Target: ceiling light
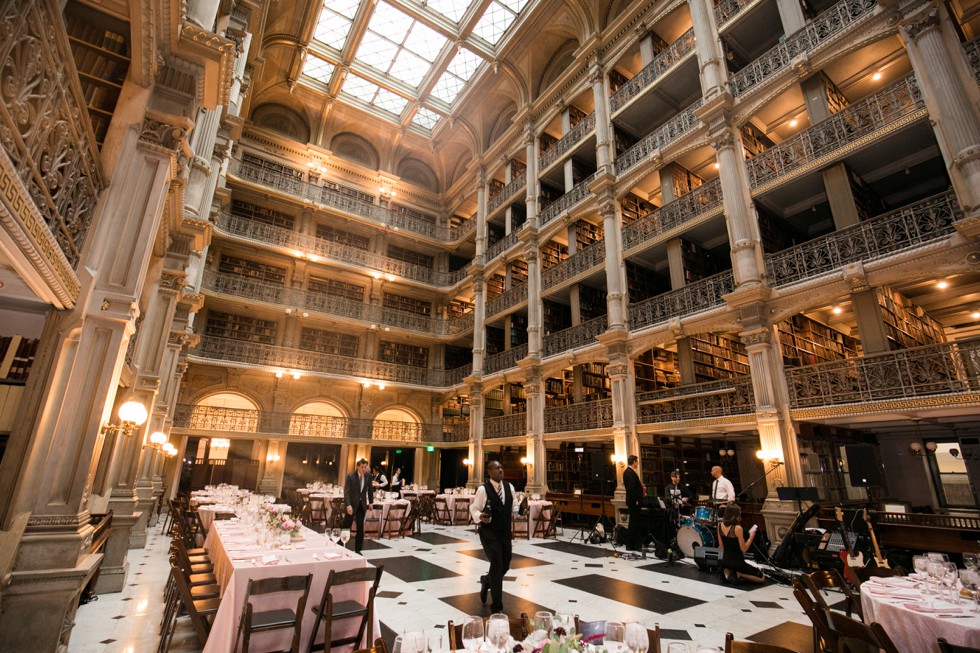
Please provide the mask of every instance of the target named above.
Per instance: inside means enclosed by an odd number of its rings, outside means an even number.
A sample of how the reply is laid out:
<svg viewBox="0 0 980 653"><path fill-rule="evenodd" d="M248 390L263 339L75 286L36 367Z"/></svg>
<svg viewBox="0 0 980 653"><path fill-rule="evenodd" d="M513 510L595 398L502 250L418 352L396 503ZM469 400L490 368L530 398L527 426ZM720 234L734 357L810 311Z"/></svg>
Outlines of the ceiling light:
<svg viewBox="0 0 980 653"><path fill-rule="evenodd" d="M948 281L944 280L940 280L942 281L937 282L936 287L942 290L946 289L950 286L949 285Z"/></svg>
<svg viewBox="0 0 980 653"><path fill-rule="evenodd" d="M882 76L880 72L875 72L872 76L872 80L874 81L878 81L880 80Z"/></svg>
<svg viewBox="0 0 980 653"><path fill-rule="evenodd" d="M980 319L980 311L975 311L971 313L971 318L976 319Z"/></svg>
<svg viewBox="0 0 980 653"><path fill-rule="evenodd" d="M719 168L720 170L720 163L716 162L713 165L714 169L718 170Z"/></svg>
<svg viewBox="0 0 980 653"><path fill-rule="evenodd" d="M836 315L842 314L843 310L841 307L837 306L832 309L832 313Z"/></svg>
<svg viewBox="0 0 980 653"><path fill-rule="evenodd" d="M795 128L798 124L798 120L794 118L795 119L790 120L789 125L790 127L794 127Z"/></svg>

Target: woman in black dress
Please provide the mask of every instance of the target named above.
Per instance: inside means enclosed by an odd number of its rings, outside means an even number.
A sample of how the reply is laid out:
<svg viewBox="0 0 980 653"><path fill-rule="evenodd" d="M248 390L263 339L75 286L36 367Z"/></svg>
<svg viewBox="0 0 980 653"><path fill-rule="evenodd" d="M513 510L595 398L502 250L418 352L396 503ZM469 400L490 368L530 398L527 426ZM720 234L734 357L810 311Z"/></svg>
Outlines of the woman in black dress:
<svg viewBox="0 0 980 653"><path fill-rule="evenodd" d="M731 504L725 508L723 520L718 526L718 534L723 550L720 566L726 582L732 582L736 580L742 580L761 583L765 580L760 570L745 561L744 554L750 547L755 537L756 526L751 527L747 541L741 524L741 510L737 505Z"/></svg>

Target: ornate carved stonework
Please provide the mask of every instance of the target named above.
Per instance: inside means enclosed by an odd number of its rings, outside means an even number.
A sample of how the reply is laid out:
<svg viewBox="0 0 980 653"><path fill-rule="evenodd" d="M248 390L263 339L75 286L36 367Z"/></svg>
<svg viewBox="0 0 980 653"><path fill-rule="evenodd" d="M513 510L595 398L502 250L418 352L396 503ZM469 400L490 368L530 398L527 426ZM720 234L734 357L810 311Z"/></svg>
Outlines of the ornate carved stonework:
<svg viewBox="0 0 980 653"><path fill-rule="evenodd" d="M760 329L752 331L741 333L740 338L747 347L772 343L772 332L768 329Z"/></svg>
<svg viewBox="0 0 980 653"><path fill-rule="evenodd" d="M937 8L933 8L912 16L903 24L902 28L904 32L910 40L915 41L924 33L930 29L937 28L940 26L940 22Z"/></svg>
<svg viewBox="0 0 980 653"><path fill-rule="evenodd" d="M716 135L714 135L711 141L711 145L717 152L721 152L727 149L733 149L735 144L734 136L731 130L726 129L726 130Z"/></svg>
<svg viewBox="0 0 980 653"><path fill-rule="evenodd" d="M151 112L147 112L140 129L140 142L152 149L169 154L181 152L186 148L187 130L186 125L178 125L165 121L163 117L151 115Z"/></svg>

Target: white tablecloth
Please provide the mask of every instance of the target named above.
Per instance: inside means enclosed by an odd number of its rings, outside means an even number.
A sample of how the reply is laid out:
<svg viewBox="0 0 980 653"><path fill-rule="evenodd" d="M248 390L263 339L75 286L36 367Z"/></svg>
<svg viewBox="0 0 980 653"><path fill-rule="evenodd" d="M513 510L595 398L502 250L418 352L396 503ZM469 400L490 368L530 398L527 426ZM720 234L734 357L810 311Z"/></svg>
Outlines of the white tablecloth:
<svg viewBox="0 0 980 653"><path fill-rule="evenodd" d="M468 511L465 520L462 514L458 520L456 517L455 510L455 506L457 499L463 499L472 502L474 495L437 494L436 498L445 498L448 508L450 520L450 523L454 525L463 525L467 524L469 520L469 516Z"/></svg>
<svg viewBox="0 0 980 653"><path fill-rule="evenodd" d="M254 533L244 533L238 521L217 521L205 541L221 591L222 599L203 653L228 653L234 644L249 579L313 574L306 612L303 618L301 650L306 650L315 619L309 608L319 604L330 569L343 570L369 566L364 558L326 540L324 536L307 529L303 530L305 540L295 545L306 547L279 551L259 551L254 544ZM252 635L252 643L263 650L284 650L290 647L292 631L284 630ZM260 610L285 607L295 608L296 593L253 598L252 603ZM368 597L365 583L334 589L334 600L352 599L364 603ZM334 638L356 634L357 619L339 621L334 627ZM280 561L276 564L264 564L260 557L278 555ZM380 626L376 611L373 629L375 638L380 636ZM321 624L320 639L324 635ZM320 558L314 561L314 552Z"/></svg>
<svg viewBox="0 0 980 653"><path fill-rule="evenodd" d="M436 493L434 490L402 490L401 497L406 499L410 499L418 497L425 495L429 495L434 497Z"/></svg>
<svg viewBox="0 0 980 653"><path fill-rule="evenodd" d="M901 653L938 653L937 637L942 637L952 644L980 649L980 614L973 612L974 606L964 598L962 602L954 605L936 598L935 609L943 609L939 614L920 612L906 605L917 606L917 610L925 610L930 608L929 596L922 595L921 585L917 586L910 580L900 581L894 578L877 580L873 578L861 585L861 599L866 623L879 622ZM955 617L945 617L940 614L966 615Z"/></svg>
<svg viewBox="0 0 980 653"><path fill-rule="evenodd" d="M554 509L554 505L553 502L545 500L532 500L528 502L529 526L529 537L533 537L535 533L537 522L542 519L542 513L548 508Z"/></svg>

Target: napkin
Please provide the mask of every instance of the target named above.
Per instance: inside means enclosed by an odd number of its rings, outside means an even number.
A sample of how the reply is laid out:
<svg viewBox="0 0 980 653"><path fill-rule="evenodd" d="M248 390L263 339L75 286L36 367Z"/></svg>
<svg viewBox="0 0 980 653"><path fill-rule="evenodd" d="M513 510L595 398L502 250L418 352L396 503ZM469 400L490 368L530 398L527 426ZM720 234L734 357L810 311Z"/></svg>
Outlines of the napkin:
<svg viewBox="0 0 980 653"><path fill-rule="evenodd" d="M909 587L913 587L917 585L913 580L906 577L872 577L867 580L874 585L878 585L894 587L901 587L905 588Z"/></svg>
<svg viewBox="0 0 980 653"><path fill-rule="evenodd" d="M268 565L274 565L278 563L279 559L274 555L261 556L260 560L263 564Z"/></svg>
<svg viewBox="0 0 980 653"><path fill-rule="evenodd" d="M961 612L961 608L948 606L944 607L930 607L925 605L914 603L904 604L904 607L910 610L921 613L957 613Z"/></svg>
<svg viewBox="0 0 980 653"><path fill-rule="evenodd" d="M908 589L875 589L869 588L869 592L872 596L879 597L888 597L912 599L915 598L920 598L922 595L921 591L910 588Z"/></svg>

